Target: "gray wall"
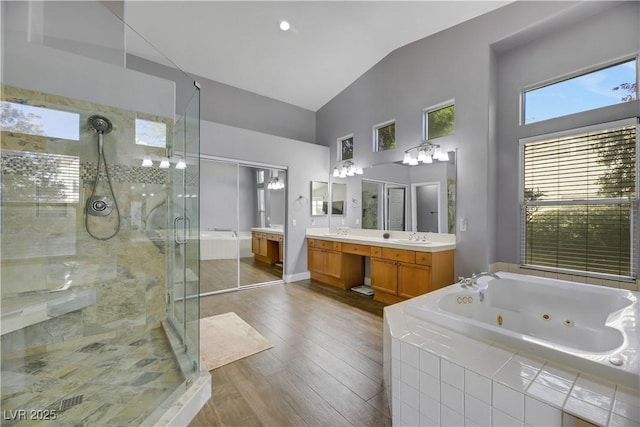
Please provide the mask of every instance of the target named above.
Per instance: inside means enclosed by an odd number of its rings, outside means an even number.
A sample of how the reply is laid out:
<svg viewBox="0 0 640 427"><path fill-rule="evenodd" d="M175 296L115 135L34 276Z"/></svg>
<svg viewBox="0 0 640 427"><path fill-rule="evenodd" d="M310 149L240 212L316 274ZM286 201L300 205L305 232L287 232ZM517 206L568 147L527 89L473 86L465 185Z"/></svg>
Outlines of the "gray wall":
<svg viewBox="0 0 640 427"><path fill-rule="evenodd" d="M201 119L282 137L308 142L315 142L316 120L315 113L311 111L218 82L196 75L192 75L193 79L199 82L201 86L201 102L200 109ZM178 81L179 85L191 86L193 82L183 82L183 73L157 63L132 55L127 55L127 67L164 78ZM187 103L189 99L178 99L178 110ZM182 87L184 93L188 93L186 88Z"/></svg>
<svg viewBox="0 0 640 427"><path fill-rule="evenodd" d="M496 255L489 262L519 263L519 139L542 134L630 117L640 116L640 102L636 101L527 125L519 126L519 99L522 88L605 63L635 55L640 51L640 2L625 2L619 5L612 3L612 7L582 21L557 28L534 40L517 46L510 46L509 51L498 53L497 70L498 79L497 128L497 208L496 217L500 226L497 230Z"/></svg>
<svg viewBox="0 0 640 427"><path fill-rule="evenodd" d="M337 153L336 142L339 137L354 133L354 162L361 167L393 161L401 161L404 150L420 143L422 127L421 113L423 109L454 98L456 105L456 135L439 140L445 150L458 149L457 170L457 216L468 220L468 232L457 232L456 275L464 275L485 270L494 259L496 186L495 167L496 146L495 141L496 59L491 49L491 44L513 35L537 22L545 22L555 15L570 11L575 2L517 2L500 9L396 50L386 57L318 111L316 143L331 147L330 153ZM378 153L372 153L372 126L391 119L396 119L396 149ZM330 162L336 163L333 154Z"/></svg>

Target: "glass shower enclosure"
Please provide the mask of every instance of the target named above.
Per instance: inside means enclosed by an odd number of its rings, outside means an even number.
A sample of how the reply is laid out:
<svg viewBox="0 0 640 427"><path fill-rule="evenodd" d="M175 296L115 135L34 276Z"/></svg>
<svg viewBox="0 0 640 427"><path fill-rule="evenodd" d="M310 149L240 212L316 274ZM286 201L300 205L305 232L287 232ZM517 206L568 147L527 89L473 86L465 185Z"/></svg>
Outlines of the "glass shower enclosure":
<svg viewBox="0 0 640 427"><path fill-rule="evenodd" d="M0 227L1 237L1 382L3 425L18 425L30 413L55 425L139 425L162 424L179 399L202 374L199 364L199 103L199 89L193 80L160 54L119 18L117 2L47 2L18 1L1 3L3 49L0 92L2 128L0 134L1 181Z"/></svg>

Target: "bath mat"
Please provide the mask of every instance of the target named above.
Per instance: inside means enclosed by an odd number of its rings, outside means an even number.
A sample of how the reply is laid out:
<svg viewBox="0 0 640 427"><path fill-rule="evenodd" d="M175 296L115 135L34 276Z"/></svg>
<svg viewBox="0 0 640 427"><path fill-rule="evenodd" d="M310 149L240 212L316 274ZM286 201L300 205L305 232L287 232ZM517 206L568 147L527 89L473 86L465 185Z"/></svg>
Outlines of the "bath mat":
<svg viewBox="0 0 640 427"><path fill-rule="evenodd" d="M240 359L273 347L274 346L258 332L233 312L200 319L200 346L201 358L209 371Z"/></svg>

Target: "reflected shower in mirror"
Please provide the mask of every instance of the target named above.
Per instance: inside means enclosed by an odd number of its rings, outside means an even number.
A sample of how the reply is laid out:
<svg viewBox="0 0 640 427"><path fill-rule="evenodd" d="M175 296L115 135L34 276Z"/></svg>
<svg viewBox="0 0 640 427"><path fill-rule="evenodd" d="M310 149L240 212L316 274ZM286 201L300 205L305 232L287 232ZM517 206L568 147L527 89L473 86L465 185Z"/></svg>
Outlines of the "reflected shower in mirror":
<svg viewBox="0 0 640 427"><path fill-rule="evenodd" d="M333 182L331 188L331 215L342 216L346 215L347 184Z"/></svg>
<svg viewBox="0 0 640 427"><path fill-rule="evenodd" d="M312 181L310 190L311 194L311 215L314 216L327 215L328 213L329 189L328 182Z"/></svg>

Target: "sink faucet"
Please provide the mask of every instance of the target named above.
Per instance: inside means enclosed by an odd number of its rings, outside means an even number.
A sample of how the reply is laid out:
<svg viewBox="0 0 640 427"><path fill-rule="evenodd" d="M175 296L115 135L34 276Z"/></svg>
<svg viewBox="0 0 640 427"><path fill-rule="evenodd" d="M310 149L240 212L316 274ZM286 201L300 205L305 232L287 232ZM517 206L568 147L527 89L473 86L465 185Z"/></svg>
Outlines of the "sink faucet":
<svg viewBox="0 0 640 427"><path fill-rule="evenodd" d="M419 236L417 232L411 232L408 239L411 241L418 241L420 240Z"/></svg>

